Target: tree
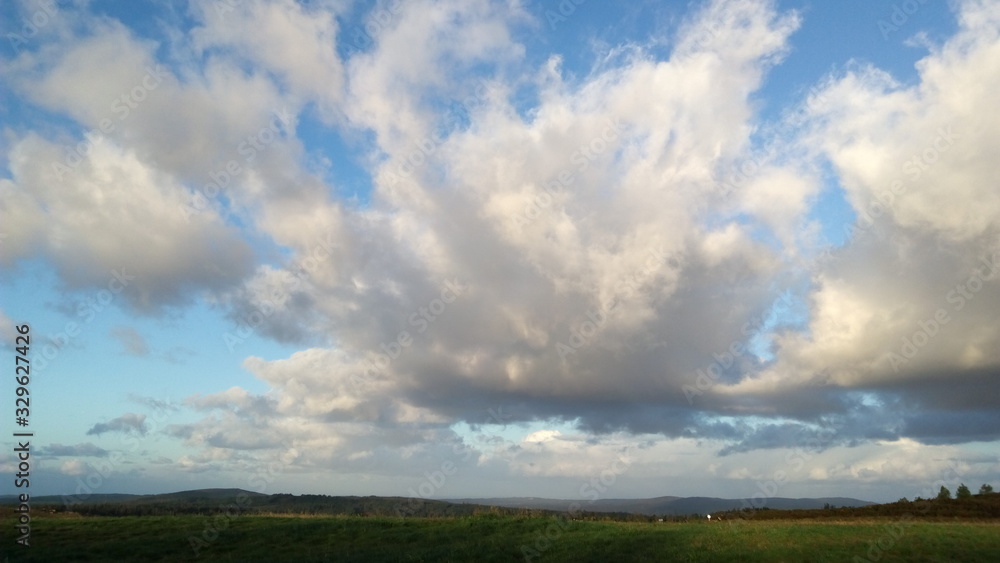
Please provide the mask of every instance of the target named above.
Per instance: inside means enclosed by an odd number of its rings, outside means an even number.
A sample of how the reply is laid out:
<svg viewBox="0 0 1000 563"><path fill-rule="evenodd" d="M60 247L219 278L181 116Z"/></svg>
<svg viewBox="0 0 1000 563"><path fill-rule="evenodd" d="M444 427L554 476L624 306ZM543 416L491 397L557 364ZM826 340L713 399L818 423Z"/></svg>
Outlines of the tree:
<svg viewBox="0 0 1000 563"><path fill-rule="evenodd" d="M942 485L936 499L941 500L950 499L951 495L950 491L946 487Z"/></svg>
<svg viewBox="0 0 1000 563"><path fill-rule="evenodd" d="M993 492L993 489L991 485L987 484L983 484L980 488L978 494L983 495L985 495Z"/></svg>
<svg viewBox="0 0 1000 563"><path fill-rule="evenodd" d="M971 493L968 487L961 483L956 492L956 498L961 499L966 499L971 497Z"/></svg>

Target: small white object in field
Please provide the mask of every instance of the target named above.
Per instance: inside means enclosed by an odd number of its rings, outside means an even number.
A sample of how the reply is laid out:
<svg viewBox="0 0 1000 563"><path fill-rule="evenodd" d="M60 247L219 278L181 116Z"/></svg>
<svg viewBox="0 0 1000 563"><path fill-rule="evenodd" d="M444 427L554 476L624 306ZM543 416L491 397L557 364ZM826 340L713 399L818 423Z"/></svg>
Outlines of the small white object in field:
<svg viewBox="0 0 1000 563"><path fill-rule="evenodd" d="M709 515L711 514L707 515L708 520L711 520L711 515Z"/></svg>

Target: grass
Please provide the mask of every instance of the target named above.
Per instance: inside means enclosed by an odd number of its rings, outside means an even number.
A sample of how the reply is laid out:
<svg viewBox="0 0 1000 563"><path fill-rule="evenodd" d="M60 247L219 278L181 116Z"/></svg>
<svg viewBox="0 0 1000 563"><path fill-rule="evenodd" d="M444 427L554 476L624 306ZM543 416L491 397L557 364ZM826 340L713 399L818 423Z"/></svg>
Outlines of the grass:
<svg viewBox="0 0 1000 563"><path fill-rule="evenodd" d="M8 518L0 530L0 552L14 561L303 561L307 562L360 561L524 561L527 554L535 562L580 561L673 561L696 562L731 561L758 562L786 561L841 562L868 561L869 553L881 561L988 561L1000 553L1000 524L994 522L907 522L908 526L891 528L896 520L798 521L748 521L672 523L588 522L547 518L486 515L456 518L408 518L336 516L297 517L283 516L259 516L217 517L218 537L212 536L212 518L204 516L68 517L40 516L32 520L31 548L15 545L15 529ZM209 531L197 557L189 539L202 536L208 525Z"/></svg>

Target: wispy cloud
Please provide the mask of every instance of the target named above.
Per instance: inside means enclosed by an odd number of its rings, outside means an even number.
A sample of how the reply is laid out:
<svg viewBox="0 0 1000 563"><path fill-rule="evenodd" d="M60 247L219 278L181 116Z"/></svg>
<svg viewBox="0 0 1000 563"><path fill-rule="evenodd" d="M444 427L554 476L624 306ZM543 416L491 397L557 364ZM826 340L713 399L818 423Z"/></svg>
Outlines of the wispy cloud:
<svg viewBox="0 0 1000 563"><path fill-rule="evenodd" d="M108 451L93 444L88 442L88 443L74 445L50 444L39 451L40 455L63 457L83 457L87 456L96 457L107 457Z"/></svg>
<svg viewBox="0 0 1000 563"><path fill-rule="evenodd" d="M126 353L133 356L145 356L149 354L149 348L145 340L139 332L132 327L124 326L116 326L111 329L110 335L119 341Z"/></svg>
<svg viewBox="0 0 1000 563"><path fill-rule="evenodd" d="M86 433L88 435L99 435L110 432L145 435L147 431L145 423L146 416L142 414L126 413L121 416L110 420L107 422L94 424Z"/></svg>

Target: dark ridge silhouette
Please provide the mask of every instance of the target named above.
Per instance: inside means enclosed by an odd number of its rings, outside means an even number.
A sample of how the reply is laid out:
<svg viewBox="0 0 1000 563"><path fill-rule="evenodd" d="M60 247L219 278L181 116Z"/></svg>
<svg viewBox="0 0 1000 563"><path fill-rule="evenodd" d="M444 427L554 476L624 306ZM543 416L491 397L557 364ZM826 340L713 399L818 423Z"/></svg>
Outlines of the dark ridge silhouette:
<svg viewBox="0 0 1000 563"><path fill-rule="evenodd" d="M901 500L893 503L878 504L856 499L839 497L808 499L771 498L765 499L726 499L706 497L661 497L646 499L600 499L596 501L536 498L532 497L437 500L398 497L265 494L237 489L202 489L154 495L104 494L84 498L56 496L31 497L32 507L47 513L55 512L74 513L86 516L130 516L208 514L226 513L232 516L279 514L413 517L459 517L489 514L500 516L540 516L559 515L588 520L671 521L703 518L710 513L714 519L752 518L765 519L919 518L924 519L1000 519L1000 493L976 494L966 498ZM13 495L0 496L0 504L13 509L18 501Z"/></svg>

